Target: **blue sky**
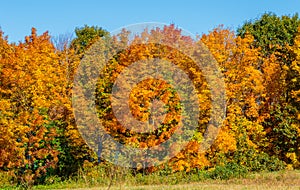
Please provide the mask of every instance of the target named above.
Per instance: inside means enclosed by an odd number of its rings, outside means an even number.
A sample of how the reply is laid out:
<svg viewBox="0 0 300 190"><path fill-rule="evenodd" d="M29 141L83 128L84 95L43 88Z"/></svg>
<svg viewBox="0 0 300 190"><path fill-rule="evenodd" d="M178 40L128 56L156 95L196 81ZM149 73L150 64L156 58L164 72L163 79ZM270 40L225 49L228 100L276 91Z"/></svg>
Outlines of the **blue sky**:
<svg viewBox="0 0 300 190"><path fill-rule="evenodd" d="M37 28L39 34L48 30L51 35L55 36L59 34L69 33L73 32L75 27L79 27L85 24L90 25L97 25L109 31L131 24L145 22L154 22L173 23L178 26L195 34L199 34L206 33L221 24L227 27L234 29L241 25L247 20L256 18L266 12L273 12L278 15L292 15L300 10L300 1L296 0L208 0L205 1L201 0L153 0L149 1L135 0L120 1L108 0L103 1L99 0L43 0L19 0L11 1L7 0L0 3L0 26L8 37L10 42L17 42L24 39L25 36L30 34L31 27Z"/></svg>

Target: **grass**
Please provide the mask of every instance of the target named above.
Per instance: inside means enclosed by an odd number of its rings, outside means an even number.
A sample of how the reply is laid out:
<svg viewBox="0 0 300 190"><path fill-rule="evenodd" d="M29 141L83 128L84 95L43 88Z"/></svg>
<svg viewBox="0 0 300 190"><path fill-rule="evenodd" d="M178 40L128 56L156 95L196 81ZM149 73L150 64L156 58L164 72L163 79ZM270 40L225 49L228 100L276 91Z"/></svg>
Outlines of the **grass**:
<svg viewBox="0 0 300 190"><path fill-rule="evenodd" d="M218 189L241 189L245 190L250 189L264 190L279 189L290 189L288 190L296 189L300 189L300 170L295 170L293 171L265 172L255 173L249 173L247 176L239 178L233 178L228 180L212 179L208 179L202 174L194 174L190 175L181 173L171 174L165 176L156 174L150 175L124 176L119 178L121 180L114 180L111 187L109 186L109 182L103 183L99 183L81 180L56 183L46 186L37 186L32 189L72 189L81 190L85 189L92 190L111 189L113 190L122 189L144 190L157 189L168 189L173 190L182 189L186 190L193 189L213 190Z"/></svg>
<svg viewBox="0 0 300 190"><path fill-rule="evenodd" d="M252 174L245 178L234 179L226 180L206 180L198 182L185 183L181 184L182 183L172 185L164 184L163 183L155 185L148 185L120 184L112 186L110 189L114 190L121 189L127 189L140 190L144 189L146 190L155 189L164 190L162 189L171 190L177 190L181 189L185 190L189 189L210 190L221 189L219 190L228 189L232 190L241 189L245 190L249 189L266 190L272 189L281 190L286 189L284 190L291 189L289 190L296 189L300 189L300 171L286 171L284 172L278 172L266 173ZM76 190L86 189L93 190L104 189L108 189L108 187L98 186L96 187L92 187L88 188L88 187L77 188ZM74 189L73 187L69 189Z"/></svg>
<svg viewBox="0 0 300 190"><path fill-rule="evenodd" d="M201 171L193 173L177 172L178 173L159 172L146 175L141 174L141 173L134 175L126 169L111 167L113 168L93 168L90 170L80 171L77 176L65 181L61 181L61 179L55 176L48 179L46 185L41 185L33 186L32 189L59 189L64 190L69 189L82 190L86 189L91 190L112 189L110 190L128 189L139 190L146 189L144 190L157 189L168 189L173 190L182 189L186 190L193 189L208 190L217 189L241 189L245 190L250 189L262 190L277 189L300 189L300 170L285 170L273 172L246 173L245 175L235 176L225 180L220 178L212 179L210 173L206 171ZM0 189L23 189L20 187L12 186L8 186L1 188L1 184L3 184L4 177L0 175Z"/></svg>

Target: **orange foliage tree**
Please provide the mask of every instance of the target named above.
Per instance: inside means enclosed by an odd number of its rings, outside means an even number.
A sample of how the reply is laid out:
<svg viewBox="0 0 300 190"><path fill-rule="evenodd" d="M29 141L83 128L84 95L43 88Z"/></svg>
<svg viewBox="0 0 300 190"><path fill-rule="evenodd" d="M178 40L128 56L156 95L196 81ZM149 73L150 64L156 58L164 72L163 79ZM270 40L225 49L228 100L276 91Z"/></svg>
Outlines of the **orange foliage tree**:
<svg viewBox="0 0 300 190"><path fill-rule="evenodd" d="M243 37L235 36L234 32L227 29L217 28L207 35L203 35L201 39L208 47L219 63L224 75L226 87L227 99L227 116L221 131L212 149L212 155L218 154L226 155L227 159L216 160L222 163L230 161L236 162L242 165L250 167L250 171L260 168L260 160L265 156L262 152L267 144L266 133L262 124L267 114L260 111L265 102L266 93L270 93L265 85L266 79L270 80L261 69L261 56L260 49L251 46L254 39L251 35L247 34ZM274 74L278 74L273 71L271 67L268 67ZM271 63L268 59L266 64Z"/></svg>
<svg viewBox="0 0 300 190"><path fill-rule="evenodd" d="M67 131L72 124L71 109L71 101L69 95L69 84L67 72L67 64L63 64L59 55L50 40L50 36L46 32L39 37L33 27L31 35L26 37L24 42L17 45L9 44L1 32L1 58L0 62L1 66L1 128L0 132L1 150L0 167L5 170L11 170L20 181L28 184L32 184L36 180L54 171L57 167L59 161L63 163L64 157L68 155L67 142L64 138L73 131Z"/></svg>
<svg viewBox="0 0 300 190"><path fill-rule="evenodd" d="M195 127L196 131L181 134L192 137L191 141L186 144L186 148L179 155L175 155L170 161L170 165L175 171L184 169L189 170L196 167L201 168L210 164L202 153L199 152L200 144L202 140L204 132L209 121L209 112L211 108L210 92L201 70L190 57L185 54L187 52L195 52L196 43L191 38L181 35L181 30L177 29L173 24L160 29L156 29L149 31L144 31L140 36L136 36L131 42L129 39L127 31L123 31L119 36L106 40L111 40L115 50L105 66L99 76L98 71L99 67L93 65L106 58L99 56L86 57L86 63L81 65L84 72L78 74L79 80L78 84L83 86L76 92L81 95L74 97L81 100L77 102L81 108L86 104L85 100L93 93L90 89L95 82L91 76L98 76L96 92L95 96L96 100L97 113L105 129L105 133L109 134L124 146L132 146L147 150L152 148L165 142L173 136L176 131L180 131L181 118L187 118L186 125L191 127ZM134 118L130 121L130 115L122 114L123 122L117 120L116 115L118 111L113 111L112 103L123 97L128 97L124 89L131 88L129 82L125 80L116 81L119 76L137 62L141 62L137 69L126 74L130 76L129 80L136 81L141 76L149 74L148 72L157 72L166 70L167 61L174 64L163 75L175 78L170 82L164 82L160 79L150 79L142 81L135 86L130 93L128 101L122 102L129 104L130 111ZM184 71L195 87L197 91L197 95L193 98L193 94L181 94L181 98L191 101L194 100L200 106L195 109L201 114L196 118L196 122L189 121L190 113L189 108L183 108L176 90L174 89L174 85L178 85L182 88L189 88L188 82L176 70L177 67ZM86 138L90 139L89 145L100 154L99 147L96 145L100 143L95 135L90 135L97 133L99 129L95 128L95 124L86 127L82 121L82 133L86 133ZM104 44L101 40L94 45L93 50L85 52L89 55L101 51L107 52ZM109 149L109 154L115 154L117 148L104 140L102 147L101 145L102 155ZM167 147L171 148L171 152L177 152L181 141L181 137L175 135L177 140L170 142ZM153 161L141 160L135 157L131 166L139 168L143 167ZM157 111L160 109L166 111L158 114L156 120L162 119L162 122L157 125L153 119L153 110ZM78 121L87 118L90 122L92 120L87 112L82 111ZM114 85L116 85L119 91L124 93L117 96L112 96ZM161 159L165 159L166 154L169 150L160 147ZM149 124L146 128L133 121L136 120ZM121 101L117 109L122 111L125 107ZM172 47L175 43L177 48L186 50L182 52ZM142 129L148 131L144 133L136 132ZM166 106L158 109L153 107L165 105ZM211 65L205 65L207 71ZM131 130L123 126L125 123ZM162 103L157 105L152 101ZM202 101L196 101L197 98ZM154 43L158 41L162 43ZM95 104L91 101L91 105ZM130 46L125 46L130 43Z"/></svg>
<svg viewBox="0 0 300 190"><path fill-rule="evenodd" d="M118 146L131 147L142 150L141 156L132 158L128 166L143 170L149 165L148 172L168 167L173 171L189 171L233 163L238 164L250 170L274 170L281 169L284 163L293 168L299 168L300 118L299 110L300 94L299 82L300 78L300 27L293 43L275 45L278 50L283 48L287 55L279 51L266 52L255 45L256 39L245 30L242 36L236 36L233 31L219 27L195 40L183 35L183 31L171 25L160 29L146 30L139 36L131 38L131 34L125 30L117 36L109 36L107 32L98 27L86 27L76 31L80 35L70 46L59 50L54 47L47 32L38 36L34 27L30 35L18 44L10 44L4 34L0 33L0 170L9 171L16 179L29 185L44 180L46 175L72 175L85 160L96 161L96 153L107 158L127 155ZM214 92L210 86L218 83L209 83L210 77L215 71L210 69L214 63L209 61L211 53L224 77L226 92L226 117L223 123L211 123L213 94L218 98L224 96L218 86ZM221 127L216 139L206 139L208 131L217 131ZM198 66L192 56L198 56L203 63L202 68ZM91 109L84 111L73 109L75 101L78 107ZM95 124L100 121L103 126L103 132ZM90 117L92 110L96 112L97 118ZM119 143L113 144L108 140L108 136ZM206 151L205 143L214 142ZM150 164L168 160L159 166ZM195 122L191 117L198 113ZM99 131L107 134L100 137ZM105 65L96 65L102 61ZM91 120L90 125L84 123Z"/></svg>

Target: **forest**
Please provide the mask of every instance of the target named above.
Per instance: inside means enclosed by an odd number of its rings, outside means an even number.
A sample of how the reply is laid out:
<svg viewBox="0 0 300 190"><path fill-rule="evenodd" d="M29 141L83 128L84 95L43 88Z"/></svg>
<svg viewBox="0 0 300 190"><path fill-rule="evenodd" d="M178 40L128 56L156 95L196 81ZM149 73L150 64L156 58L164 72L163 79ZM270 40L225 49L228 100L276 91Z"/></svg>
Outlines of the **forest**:
<svg viewBox="0 0 300 190"><path fill-rule="evenodd" d="M32 27L31 34L18 43L10 43L3 27L0 32L0 188L11 187L30 188L34 186L64 181L84 175L97 180L118 178L124 170L134 176L148 176L156 173L160 175L193 174L207 174L210 179L227 179L253 172L269 171L300 170L300 19L298 15L278 16L272 13L266 13L256 19L246 21L235 31L222 25L198 37L196 41L188 38L173 23L162 28L145 32L131 40L126 29L118 36L113 36L106 30L98 26L84 26L75 28L73 38L69 33L51 37L47 31L40 35ZM132 128L124 127L114 114L112 96L114 84L125 69L139 60L147 60L156 58L169 61L177 65L167 73L176 73L179 68L192 80L196 93L179 95L171 84L160 79L151 78L140 82L130 91L128 103L133 118L145 123L151 116L151 102L156 100L165 105L166 111L163 121L157 129L142 133L138 131L141 126L128 119L127 124ZM122 145L147 150L159 145L174 137L166 147L160 147L159 159L152 157L131 158L130 167L118 166L104 156L115 153L118 147L106 141L106 137L97 138L98 129L86 112L79 113L74 108L74 95L77 99L76 107L88 107L88 98L91 94L96 99L90 104L95 106L97 116L107 134ZM207 53L194 51L196 46L203 43L216 62L224 83L225 92L224 103L224 115L222 122L211 124L212 96L210 85L215 85L207 81L206 64L201 69L193 62L192 58L181 51L171 47L176 44L192 55ZM112 55L101 71L91 64L98 61L101 57L89 57L93 48L104 52L107 47ZM213 130L218 127L218 134L204 151L198 151L204 147L205 136L208 126ZM198 100L196 110L199 114L196 123L189 117L196 107L185 107L179 102L185 97L189 102ZM134 71L142 73L155 69L158 65L152 64ZM184 86L183 91L188 90L188 83L181 77L172 82ZM122 89L131 85L123 81L119 81L118 88ZM181 129L181 121L188 129L183 132L175 132ZM166 156L164 148L168 148L173 156ZM129 72L132 81L140 76ZM185 134L186 139L184 149L180 143ZM156 43L156 36L164 36L159 39L163 44ZM222 96L222 92L216 91L213 95ZM123 48L133 41L137 44ZM112 47L104 46L108 40ZM118 96L124 96L125 90ZM85 73L78 73L81 68ZM120 102L119 109L124 107ZM155 161L160 164L150 164ZM124 121L128 117L123 115Z"/></svg>

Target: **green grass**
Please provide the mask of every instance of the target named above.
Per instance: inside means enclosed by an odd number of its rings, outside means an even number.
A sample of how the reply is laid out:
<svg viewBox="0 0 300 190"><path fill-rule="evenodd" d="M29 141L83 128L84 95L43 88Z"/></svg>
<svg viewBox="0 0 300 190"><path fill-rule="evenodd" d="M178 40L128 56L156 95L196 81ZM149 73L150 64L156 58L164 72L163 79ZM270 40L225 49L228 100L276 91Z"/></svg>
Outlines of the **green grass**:
<svg viewBox="0 0 300 190"><path fill-rule="evenodd" d="M228 178L228 171L219 170L220 173L216 173L217 170L211 171L201 171L190 173L181 172L173 173L164 170L162 171L146 175L139 173L134 175L133 172L127 169L115 167L109 167L105 168L101 167L94 167L83 171L79 171L77 175L68 180L62 181L59 177L53 176L48 178L45 185L37 185L32 187L32 189L78 189L76 190L85 189L93 190L104 189L147 189L182 189L186 190L193 189L234 189L260 189L264 190L273 189L300 189L300 170L285 170L274 172L245 173L236 175L236 172ZM9 179L0 173L0 189L23 189L19 186L9 185Z"/></svg>
<svg viewBox="0 0 300 190"><path fill-rule="evenodd" d="M135 176L127 173L117 174L112 178L104 177L101 179L94 179L88 176L82 176L62 182L57 179L53 178L52 184L35 186L31 189L74 189L78 190L85 189L91 190L106 189L132 189L136 190L145 189L168 189L173 190L182 189L186 190L193 189L203 189L207 190L218 189L245 189L243 190L252 189L264 190L273 189L300 189L300 170L295 170L293 171L265 172L255 173L250 173L243 177L233 178L225 180L217 179L209 179L205 172L192 174L178 173L163 175L157 173L146 175L139 174ZM2 189L22 189L19 187L10 187ZM111 179L113 179L111 184Z"/></svg>
<svg viewBox="0 0 300 190"><path fill-rule="evenodd" d="M178 178L181 180L173 181L175 176L172 175L159 177L155 176L156 177L150 176L144 177L144 181L146 184L140 181L130 181L123 183L117 183L113 185L110 189L133 189L137 190L142 189L167 189L174 190L181 189L185 190L194 189L212 190L219 189L233 189L231 190L240 189L260 189L264 190L273 189L300 189L300 171L281 171L279 172L270 172L254 173L250 174L246 177L242 178L234 178L227 180L200 179L200 181L196 181L197 177L183 178ZM108 186L103 186L89 187L84 185L80 188L76 188L77 190L84 189L94 190L101 189L108 189ZM74 189L74 187L69 187L69 189Z"/></svg>

